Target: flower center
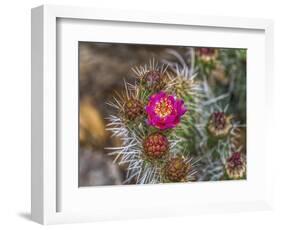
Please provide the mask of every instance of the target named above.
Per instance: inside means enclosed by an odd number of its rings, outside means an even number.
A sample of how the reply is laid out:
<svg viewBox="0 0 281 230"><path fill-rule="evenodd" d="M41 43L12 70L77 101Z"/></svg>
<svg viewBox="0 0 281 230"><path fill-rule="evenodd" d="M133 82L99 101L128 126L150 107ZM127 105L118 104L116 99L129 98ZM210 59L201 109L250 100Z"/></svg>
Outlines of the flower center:
<svg viewBox="0 0 281 230"><path fill-rule="evenodd" d="M235 152L227 161L228 161L228 165L232 168L234 168L242 165L242 163L241 154L239 152Z"/></svg>
<svg viewBox="0 0 281 230"><path fill-rule="evenodd" d="M157 115L161 118L165 117L171 114L172 112L173 107L170 100L167 99L169 98L161 98L160 101L156 102L156 105L154 110Z"/></svg>
<svg viewBox="0 0 281 230"><path fill-rule="evenodd" d="M201 48L200 51L201 55L213 55L215 53L215 49L213 48Z"/></svg>
<svg viewBox="0 0 281 230"><path fill-rule="evenodd" d="M146 83L147 81L148 86L153 86L155 84L159 83L161 79L160 74L158 71L151 71L147 73L145 77Z"/></svg>
<svg viewBox="0 0 281 230"><path fill-rule="evenodd" d="M226 117L224 113L222 112L214 112L213 115L213 119L214 125L216 129L224 129L224 128L226 124Z"/></svg>

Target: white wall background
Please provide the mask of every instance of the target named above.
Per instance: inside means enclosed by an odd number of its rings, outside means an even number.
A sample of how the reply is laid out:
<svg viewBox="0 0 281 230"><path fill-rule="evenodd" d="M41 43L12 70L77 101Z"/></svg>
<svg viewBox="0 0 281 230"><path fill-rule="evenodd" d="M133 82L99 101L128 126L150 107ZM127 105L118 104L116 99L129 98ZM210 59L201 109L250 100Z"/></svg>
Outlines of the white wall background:
<svg viewBox="0 0 281 230"><path fill-rule="evenodd" d="M29 221L30 205L30 8L43 4L54 4L88 6L94 7L166 12L197 14L271 18L275 20L275 92L276 98L281 98L281 71L278 64L281 59L281 18L279 1L267 0L254 1L238 0L227 1L223 0L192 0L171 0L163 1L143 0L139 1L107 0L51 0L47 1L25 0L9 0L1 3L0 12L0 80L0 99L1 103L0 120L0 181L1 185L0 194L0 229L38 229L42 226ZM142 229L146 228L165 229L225 229L229 230L236 229L281 229L281 172L281 150L276 142L275 163L274 168L276 177L275 192L275 210L271 212L239 213L233 214L191 216L175 218L105 222L85 224L50 226L46 229L75 229L79 228L88 229ZM280 135L281 127L277 118L281 119L281 112L280 107L275 110L276 129L274 135Z"/></svg>

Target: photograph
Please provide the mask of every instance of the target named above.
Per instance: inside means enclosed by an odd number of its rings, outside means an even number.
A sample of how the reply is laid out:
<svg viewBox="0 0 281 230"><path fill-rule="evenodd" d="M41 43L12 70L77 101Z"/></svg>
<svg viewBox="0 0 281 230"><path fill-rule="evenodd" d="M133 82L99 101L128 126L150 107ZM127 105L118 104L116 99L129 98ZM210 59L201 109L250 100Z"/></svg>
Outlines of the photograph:
<svg viewBox="0 0 281 230"><path fill-rule="evenodd" d="M247 146L246 142L247 126L246 108L247 80L247 49L240 48L177 46L173 45L109 43L78 41L79 83L79 119L76 123L79 127L79 172L78 181L79 187L94 186L147 184L184 183L212 181L247 180Z"/></svg>

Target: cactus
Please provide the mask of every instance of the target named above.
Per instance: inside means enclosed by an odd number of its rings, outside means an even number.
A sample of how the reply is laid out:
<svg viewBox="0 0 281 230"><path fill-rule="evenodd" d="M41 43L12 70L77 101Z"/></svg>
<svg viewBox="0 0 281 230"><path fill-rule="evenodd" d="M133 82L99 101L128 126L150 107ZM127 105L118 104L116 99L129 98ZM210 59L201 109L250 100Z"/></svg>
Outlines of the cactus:
<svg viewBox="0 0 281 230"><path fill-rule="evenodd" d="M122 183L136 183L145 184L150 183L187 182L207 180L239 179L245 176L246 167L245 154L240 154L241 151L245 151L241 138L240 132L245 126L240 123L235 115L228 111L231 102L230 97L233 92L232 88L224 92L211 85L208 79L215 69L225 65L229 67L229 63L225 64L227 51L213 48L187 48L187 53L182 55L172 50L167 50L167 54L172 58L160 61L161 65L153 59L147 64L132 69L136 78L135 84L124 83L124 95L117 93L115 98L107 104L117 111L109 117L108 131L122 140L122 146L113 148L106 148L111 150L111 155L115 155L115 162L124 165L127 171L126 180ZM237 59L246 55L237 55L231 59Z"/></svg>

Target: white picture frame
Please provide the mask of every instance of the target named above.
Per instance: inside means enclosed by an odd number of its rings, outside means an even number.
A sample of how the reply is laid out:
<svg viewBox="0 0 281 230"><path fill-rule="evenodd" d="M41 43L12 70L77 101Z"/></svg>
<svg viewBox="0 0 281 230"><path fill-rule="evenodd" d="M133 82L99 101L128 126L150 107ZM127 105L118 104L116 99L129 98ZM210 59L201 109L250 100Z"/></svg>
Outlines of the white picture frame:
<svg viewBox="0 0 281 230"><path fill-rule="evenodd" d="M263 210L272 208L272 186L273 180L270 166L274 156L270 143L274 140L269 135L273 126L271 118L274 104L272 88L273 82L273 21L264 19L257 19L163 14L144 12L132 12L73 7L45 5L32 9L32 182L31 195L32 199L31 210L33 220L42 224L50 224L115 219L168 216L221 211ZM197 45L207 45L230 47L235 46L250 49L248 75L256 75L257 79L248 78L247 86L249 90L247 105L249 118L248 123L250 129L247 133L248 150L258 154L250 154L247 164L249 169L247 181L240 181L233 183L226 182L185 184L134 186L116 186L85 188L78 188L77 183L77 143L78 131L77 126L73 126L69 135L59 132L72 121L78 120L77 72L77 48L75 44L80 40L113 41L107 38L114 29L119 26L125 32L133 29L136 24L139 28L131 34L136 34L143 29L160 28L159 33L169 29L176 31L179 27L182 34L189 29L191 39L189 44L193 45L192 40L198 37L196 30L205 35L212 31L216 31L208 37L210 43L206 44L206 39L197 39ZM138 36L137 41L128 33L127 40L115 33L114 41L122 42L136 42L142 44L170 44L171 38L163 40L156 36L149 39ZM66 140L69 144L70 158L65 162L65 154L56 154L62 150L61 146ZM106 195L114 193L118 197L126 197L126 201L107 198L107 202L102 202ZM95 33L94 22L102 22L101 30L109 32ZM72 111L75 115L69 119L62 118L64 111ZM264 123L258 128L262 131L257 133L257 123L259 119L264 119ZM166 200L162 205L161 200L176 193L176 197ZM267 107L266 111L258 111L260 105ZM174 44L184 44L183 40L174 40ZM70 98L76 103L66 103L65 98ZM228 197L229 191L240 195ZM151 199L149 194L157 194L156 199ZM67 81L62 77L67 72L69 77ZM254 88L259 91L259 95L254 95ZM259 65L256 70L252 67L255 63ZM103 25L108 26L109 30L102 29ZM225 31L225 41L222 41L222 35ZM62 67L70 64L73 68L66 68ZM69 36L59 37L64 33ZM90 196L99 198L92 200ZM78 29L80 37L76 36ZM203 195L207 192L211 196ZM255 103L259 99L260 104ZM62 75L61 79L56 76Z"/></svg>

